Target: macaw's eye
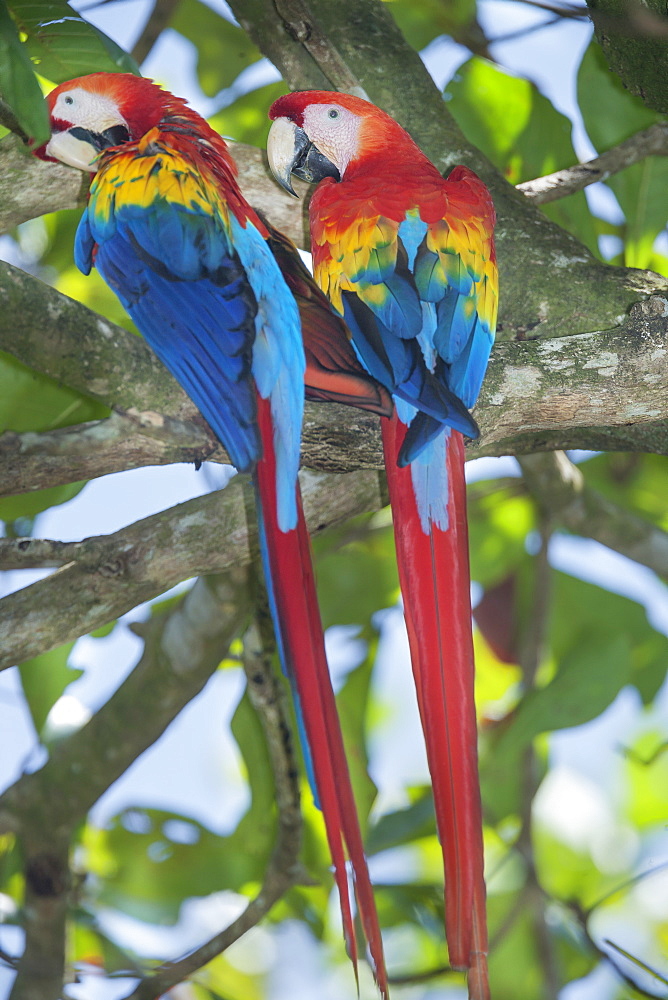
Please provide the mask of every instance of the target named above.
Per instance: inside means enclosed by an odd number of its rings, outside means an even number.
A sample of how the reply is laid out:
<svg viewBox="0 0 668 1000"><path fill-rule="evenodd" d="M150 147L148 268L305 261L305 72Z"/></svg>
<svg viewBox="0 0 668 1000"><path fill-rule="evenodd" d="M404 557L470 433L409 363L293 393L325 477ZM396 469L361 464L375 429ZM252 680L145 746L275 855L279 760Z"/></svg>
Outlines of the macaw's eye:
<svg viewBox="0 0 668 1000"><path fill-rule="evenodd" d="M74 98L68 95L64 99L64 103L68 105L72 105L74 102Z"/></svg>
<svg viewBox="0 0 668 1000"><path fill-rule="evenodd" d="M339 118L339 111L335 108L330 108L328 112L328 117L331 119L335 119Z"/></svg>

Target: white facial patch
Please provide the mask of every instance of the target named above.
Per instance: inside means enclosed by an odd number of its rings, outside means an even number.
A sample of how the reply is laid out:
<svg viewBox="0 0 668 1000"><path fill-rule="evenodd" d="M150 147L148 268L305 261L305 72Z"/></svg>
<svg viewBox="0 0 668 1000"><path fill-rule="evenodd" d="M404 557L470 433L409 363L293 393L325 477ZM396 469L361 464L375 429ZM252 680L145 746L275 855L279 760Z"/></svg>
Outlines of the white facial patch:
<svg viewBox="0 0 668 1000"><path fill-rule="evenodd" d="M346 108L333 102L329 104L313 104L306 107L303 116L303 128L308 137L314 144L337 168L342 178L348 164L356 155L359 149L359 132L362 119Z"/></svg>
<svg viewBox="0 0 668 1000"><path fill-rule="evenodd" d="M115 101L109 97L77 87L59 94L55 105L51 113L52 118L64 121L71 125L78 126L94 132L101 133L112 126L121 125L127 127L127 123L121 114Z"/></svg>

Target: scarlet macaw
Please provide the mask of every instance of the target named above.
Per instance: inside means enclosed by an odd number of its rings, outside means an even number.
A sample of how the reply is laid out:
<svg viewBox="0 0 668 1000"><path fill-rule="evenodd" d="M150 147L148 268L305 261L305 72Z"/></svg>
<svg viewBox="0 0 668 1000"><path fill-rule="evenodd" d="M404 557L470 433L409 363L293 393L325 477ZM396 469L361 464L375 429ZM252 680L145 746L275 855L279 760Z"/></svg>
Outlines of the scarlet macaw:
<svg viewBox="0 0 668 1000"><path fill-rule="evenodd" d="M352 397L351 401L380 413L392 411L388 393L372 382L358 364L343 334L342 363L334 366L319 346L320 325L335 342L343 327L284 238L265 223L244 199L236 180L237 170L224 141L185 102L148 81L129 74L97 73L61 84L47 97L53 135L41 154L93 173L89 199L76 233L75 262L86 275L94 265L112 288L151 347L191 397L225 447L238 470L253 473L263 564L281 661L293 687L309 771L324 818L340 897L345 937L354 964L357 954L346 868L346 851L351 861L359 909L381 993L388 994L382 944L326 658L309 545L297 478L306 368L312 393L319 398ZM296 296L311 345L306 365Z"/></svg>
<svg viewBox="0 0 668 1000"><path fill-rule="evenodd" d="M269 161L276 179L291 192L290 173L318 184L310 203L311 246L316 280L349 327L356 351L368 371L394 394L397 414L381 422L402 593L419 707L432 779L437 825L443 851L446 886L446 933L452 967L468 970L470 997L489 996L481 815L478 774L463 436L478 437L478 427L468 411L477 398L494 338L498 290L493 233L495 214L489 191L472 171L459 165L445 180L402 127L371 103L349 95L311 91L280 97L270 108Z"/></svg>

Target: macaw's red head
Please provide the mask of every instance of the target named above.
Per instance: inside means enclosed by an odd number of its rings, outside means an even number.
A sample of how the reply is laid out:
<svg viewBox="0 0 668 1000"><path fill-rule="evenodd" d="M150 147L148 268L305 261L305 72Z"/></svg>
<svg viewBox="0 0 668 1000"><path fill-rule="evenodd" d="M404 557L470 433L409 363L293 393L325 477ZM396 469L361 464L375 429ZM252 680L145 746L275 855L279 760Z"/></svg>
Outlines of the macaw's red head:
<svg viewBox="0 0 668 1000"><path fill-rule="evenodd" d="M409 143L412 149L417 149L407 132L387 114L366 100L348 95L323 91L293 92L278 99L269 109L269 116L273 121L267 144L269 163L275 178L286 190L293 194L290 178L291 173L309 182L315 182L330 176L336 181L355 172L356 168L379 157L386 159L395 154L397 148Z"/></svg>
<svg viewBox="0 0 668 1000"><path fill-rule="evenodd" d="M148 130L158 124L166 110L185 107L185 102L175 98L147 79L128 74L104 73L100 72L77 78L59 85L46 98L51 120L52 136L48 143L35 153L42 158L57 160L86 171L95 172L97 168L97 158L102 150L141 138Z"/></svg>

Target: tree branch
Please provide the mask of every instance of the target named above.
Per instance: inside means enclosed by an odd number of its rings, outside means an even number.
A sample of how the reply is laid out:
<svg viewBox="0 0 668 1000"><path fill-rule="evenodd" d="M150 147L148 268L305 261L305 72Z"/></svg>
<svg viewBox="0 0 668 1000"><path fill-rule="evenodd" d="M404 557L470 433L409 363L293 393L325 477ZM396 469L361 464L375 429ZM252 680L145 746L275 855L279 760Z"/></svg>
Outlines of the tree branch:
<svg viewBox="0 0 668 1000"><path fill-rule="evenodd" d="M240 916L226 928L189 954L176 961L164 963L134 989L126 1000L153 1000L194 973L224 951L264 917L285 892L303 878L299 857L302 824L300 807L299 772L293 745L289 716L285 703L285 694L273 672L269 653L261 640L259 627L254 623L246 634L242 659L249 697L258 715L264 731L275 783L277 810L277 826L275 846L260 890Z"/></svg>
<svg viewBox="0 0 668 1000"><path fill-rule="evenodd" d="M148 56L156 43L161 33L168 25L175 10L181 0L155 0L153 8L131 52L132 56L140 67Z"/></svg>
<svg viewBox="0 0 668 1000"><path fill-rule="evenodd" d="M0 234L22 223L54 211L84 207L90 178L79 170L59 164L42 161L31 155L16 136L8 136L0 140ZM227 140L228 147L239 168L241 186L248 200L267 215L275 225L301 246L307 245L305 238L303 204L284 192L271 178L263 151L252 146ZM295 190L302 193L307 190L307 185L298 181Z"/></svg>
<svg viewBox="0 0 668 1000"><path fill-rule="evenodd" d="M253 556L253 544L247 528L245 504L240 481L235 481L222 491L198 498L137 522L113 534L84 540L68 551L74 559L49 576L0 600L0 670L74 639L114 619L134 607L161 594L170 587L193 576L227 571L236 566L246 566ZM376 472L361 472L352 477L344 475L307 474L302 477L305 512L312 533L388 503ZM3 540L0 551L10 551L10 564L15 564L25 540ZM30 541L24 553L30 551Z"/></svg>
<svg viewBox="0 0 668 1000"><path fill-rule="evenodd" d="M69 837L104 791L160 736L179 712L204 686L248 615L251 606L250 589L245 568L236 566L232 572L200 579L175 608L135 627L146 643L141 659L127 679L86 725L50 749L49 759L42 769L23 776L0 797L0 828L13 830L23 835L36 829L45 842L52 836ZM77 761L87 761L87 768L77 767Z"/></svg>
<svg viewBox="0 0 668 1000"><path fill-rule="evenodd" d="M554 525L560 525L579 535L593 539L651 569L664 578L668 578L668 533L649 521L616 504L597 491L587 486L581 471L561 452L523 456L519 459L525 482L536 503Z"/></svg>
<svg viewBox="0 0 668 1000"><path fill-rule="evenodd" d="M51 486L91 479L112 473L147 466L182 462L227 461L227 456L210 430L201 423L182 421L149 411L141 413L131 410L124 414L117 411L105 420L70 426L52 431L18 433L10 432L0 435L0 496L11 496Z"/></svg>
<svg viewBox="0 0 668 1000"><path fill-rule="evenodd" d="M627 90L638 97L649 107L663 113L668 112L668 84L666 78L665 68L668 51L668 20L664 0L586 0L592 16L596 37L602 48L611 70L619 76Z"/></svg>
<svg viewBox="0 0 668 1000"><path fill-rule="evenodd" d="M350 93L367 99L366 92L327 35L323 32L306 0L274 0L275 8L282 20L284 29L290 37L302 44L332 85L339 91Z"/></svg>
<svg viewBox="0 0 668 1000"><path fill-rule="evenodd" d="M544 204L564 197L582 189L592 183L605 180L610 176L652 155L668 155L668 123L656 123L646 129L637 133L624 142L591 160L518 185L517 189L536 204Z"/></svg>
<svg viewBox="0 0 668 1000"><path fill-rule="evenodd" d="M8 1000L61 1000L65 969L66 924L71 883L69 865L69 844L67 838L55 835L42 815L42 823L32 825L24 830L22 841L24 863L25 885L23 905L25 940L23 953L17 965L17 974Z"/></svg>
<svg viewBox="0 0 668 1000"><path fill-rule="evenodd" d="M92 424L76 430L67 428L38 435L8 435L0 443L0 484L8 493L70 482L120 469L122 461L131 465L208 458L223 462L226 458L188 397L141 339L110 323L26 273L0 261L0 348L34 369L121 411L100 426ZM567 448L668 452L668 298L656 295L635 305L614 329L549 340L527 340L496 345L475 414L483 431L480 441L468 448L471 457ZM377 420L373 415L332 404L309 404L306 409L302 452L304 464L331 472L383 467ZM190 426L197 428L190 446L187 439ZM92 440L96 446L85 454Z"/></svg>

